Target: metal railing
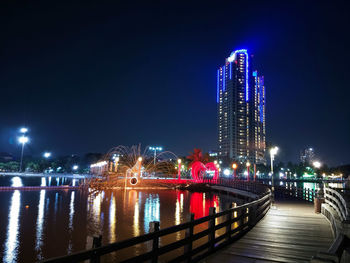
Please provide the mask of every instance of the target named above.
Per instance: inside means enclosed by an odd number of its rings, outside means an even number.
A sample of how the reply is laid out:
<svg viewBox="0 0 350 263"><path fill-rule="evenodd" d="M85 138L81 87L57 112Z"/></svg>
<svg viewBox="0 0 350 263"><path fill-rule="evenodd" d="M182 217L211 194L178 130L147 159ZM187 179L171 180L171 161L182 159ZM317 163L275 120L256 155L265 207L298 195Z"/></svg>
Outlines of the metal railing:
<svg viewBox="0 0 350 263"><path fill-rule="evenodd" d="M235 186L246 190L250 189L260 195L259 199L237 207L232 207L232 203L227 210L217 213L215 207L209 208L209 215L198 219L194 219L194 214L191 214L188 222L163 229L159 229L159 222L151 222L150 225L151 232L147 234L87 250L60 257L49 259L42 262L48 263L79 262L86 260L90 260L90 262L100 262L100 257L110 253L117 253L123 249L129 248L146 242L151 243L151 249L137 256L133 255L129 258L121 262L139 262L148 261L157 262L159 257L173 251L177 251L181 248L183 252L167 260L169 262L194 262L198 261L222 247L241 237L245 233L251 229L269 210L271 202L271 194L269 189L265 186L256 183L230 182L230 180L219 180L215 182L203 182L210 184L229 186ZM184 230L185 234L184 238L161 246L161 239L172 234L180 232ZM202 224L207 225L203 231L196 232L195 227ZM195 246L195 241L206 237L206 243Z"/></svg>

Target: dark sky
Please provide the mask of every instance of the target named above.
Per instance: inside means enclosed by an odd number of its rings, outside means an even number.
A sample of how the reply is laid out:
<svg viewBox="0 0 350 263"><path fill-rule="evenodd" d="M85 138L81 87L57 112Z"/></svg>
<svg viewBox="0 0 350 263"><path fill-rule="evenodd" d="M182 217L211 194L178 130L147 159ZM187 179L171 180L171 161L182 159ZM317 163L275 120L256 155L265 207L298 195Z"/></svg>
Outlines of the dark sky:
<svg viewBox="0 0 350 263"><path fill-rule="evenodd" d="M267 140L281 148L278 159L296 161L301 148L312 145L321 160L332 165L350 163L350 115L349 66L350 56L349 25L349 9L345 2L329 1L254 1L207 1L194 2L190 1L122 1L73 3L66 4L61 1L29 1L25 4L15 1L1 1L0 12L0 85L1 89L0 114L0 150L19 155L20 148L16 140L17 129L24 124L30 127L31 142L25 153L36 155L47 149L57 154L104 152L113 146L138 144L147 145L160 145L178 154L186 154L196 146L206 151L216 147L216 71L233 49L246 48L253 54L257 68L265 77L267 101Z"/></svg>

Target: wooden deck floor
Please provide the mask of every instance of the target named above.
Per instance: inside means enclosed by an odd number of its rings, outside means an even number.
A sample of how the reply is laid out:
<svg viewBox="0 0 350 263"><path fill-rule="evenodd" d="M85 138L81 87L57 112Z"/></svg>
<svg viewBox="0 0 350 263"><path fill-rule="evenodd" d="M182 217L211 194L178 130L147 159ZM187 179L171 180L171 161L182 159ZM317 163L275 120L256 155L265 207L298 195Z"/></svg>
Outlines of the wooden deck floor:
<svg viewBox="0 0 350 263"><path fill-rule="evenodd" d="M217 263L234 262L246 263L257 262L307 262L319 251L327 251L333 240L331 228L327 220L320 214L315 214L313 208L312 204L302 202L284 201L276 201L275 208L271 208L267 215L251 230L239 240L205 259L203 262Z"/></svg>

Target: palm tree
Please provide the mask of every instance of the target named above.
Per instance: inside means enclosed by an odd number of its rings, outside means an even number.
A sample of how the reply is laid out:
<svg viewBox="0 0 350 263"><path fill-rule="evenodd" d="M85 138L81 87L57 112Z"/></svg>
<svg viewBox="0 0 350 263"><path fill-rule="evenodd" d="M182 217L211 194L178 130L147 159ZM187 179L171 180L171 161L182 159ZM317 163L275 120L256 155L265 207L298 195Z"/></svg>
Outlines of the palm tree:
<svg viewBox="0 0 350 263"><path fill-rule="evenodd" d="M190 160L189 168L191 167L193 163L197 161L201 162L205 164L205 163L209 162L209 157L208 153L204 154L204 156L201 149L194 148L193 153L190 152L190 155L186 158Z"/></svg>

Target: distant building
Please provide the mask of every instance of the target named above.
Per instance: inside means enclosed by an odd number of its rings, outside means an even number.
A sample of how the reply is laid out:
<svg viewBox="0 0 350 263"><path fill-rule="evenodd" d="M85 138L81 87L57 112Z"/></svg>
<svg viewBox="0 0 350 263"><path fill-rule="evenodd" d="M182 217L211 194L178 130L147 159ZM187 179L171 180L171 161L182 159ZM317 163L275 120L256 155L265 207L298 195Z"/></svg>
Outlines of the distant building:
<svg viewBox="0 0 350 263"><path fill-rule="evenodd" d="M309 164L313 162L315 158L315 153L313 148L311 147L307 148L306 148L302 150L301 149L300 155L300 159L301 163L305 164Z"/></svg>
<svg viewBox="0 0 350 263"><path fill-rule="evenodd" d="M266 163L265 155L266 147L265 97L264 77L258 75L257 71L252 69L252 57L250 57L247 50L243 49L234 51L226 60L225 65L219 68L217 72L217 96L218 140L218 156L223 158L234 159L240 161L250 160L255 163Z"/></svg>

